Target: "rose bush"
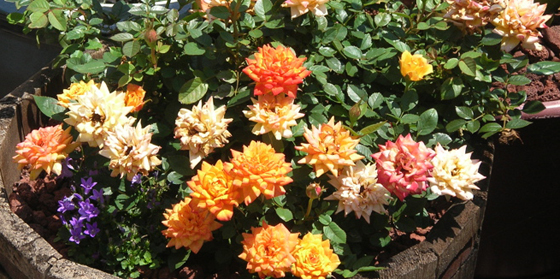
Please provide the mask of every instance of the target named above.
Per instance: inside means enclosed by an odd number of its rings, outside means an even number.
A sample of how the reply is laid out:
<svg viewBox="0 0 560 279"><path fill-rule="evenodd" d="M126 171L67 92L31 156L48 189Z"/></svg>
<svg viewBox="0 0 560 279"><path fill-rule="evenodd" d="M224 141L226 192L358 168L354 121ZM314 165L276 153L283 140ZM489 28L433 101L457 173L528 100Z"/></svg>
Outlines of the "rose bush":
<svg viewBox="0 0 560 279"><path fill-rule="evenodd" d="M134 5L117 1L109 11L93 0L13 0L17 6L28 6L23 14L10 14L9 19L48 36L54 34L63 48L54 66L65 66L69 88L56 97L34 97L43 114L63 124L33 132L20 146L14 159L20 168L29 165L33 176L52 175L71 183L73 193L59 201L59 213L64 226L58 237L70 245L70 258L124 277L140 277L142 269L169 266L172 270L194 263L211 272L225 271L257 276L323 278L334 272L348 278L360 271L375 270L373 250L391 242L390 230L409 232L428 225L427 205L437 199L469 200L483 176L478 173L479 162L471 157L473 142L529 125L520 112L535 113L544 108L538 101L526 102L525 92L508 92L508 85L524 85L531 81L520 73L551 74L560 71L559 63L545 62L528 65L528 58L509 54L515 48L539 49L539 28L546 28L545 6L529 0L419 0L415 2L372 0L291 1L251 0L213 1L179 1L180 5L193 8L187 14L144 0Z"/></svg>

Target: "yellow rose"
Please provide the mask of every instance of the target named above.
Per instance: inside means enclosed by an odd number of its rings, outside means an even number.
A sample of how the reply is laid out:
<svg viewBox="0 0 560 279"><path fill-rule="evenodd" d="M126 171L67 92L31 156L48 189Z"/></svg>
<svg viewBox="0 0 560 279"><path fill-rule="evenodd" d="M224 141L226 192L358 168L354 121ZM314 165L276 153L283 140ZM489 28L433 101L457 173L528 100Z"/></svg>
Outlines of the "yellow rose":
<svg viewBox="0 0 560 279"><path fill-rule="evenodd" d="M410 52L406 51L401 55L401 59L399 60L401 72L404 78L408 77L412 81L418 81L422 80L424 76L429 74L433 72L433 67L427 61L424 57L418 54L413 55L412 56Z"/></svg>
<svg viewBox="0 0 560 279"><path fill-rule="evenodd" d="M304 279L323 279L338 267L340 261L337 254L333 253L333 250L331 249L329 240L322 241L322 234L313 235L315 234L307 233L300 241L292 253L296 261L292 266L291 274Z"/></svg>

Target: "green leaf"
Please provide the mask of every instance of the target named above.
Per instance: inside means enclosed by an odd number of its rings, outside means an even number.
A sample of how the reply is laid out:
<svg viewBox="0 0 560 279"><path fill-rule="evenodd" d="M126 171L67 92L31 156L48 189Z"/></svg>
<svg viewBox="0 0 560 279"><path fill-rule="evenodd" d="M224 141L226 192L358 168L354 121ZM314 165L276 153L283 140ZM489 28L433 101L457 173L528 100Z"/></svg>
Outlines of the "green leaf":
<svg viewBox="0 0 560 279"><path fill-rule="evenodd" d="M382 94L380 93L374 93L370 95L368 99L368 105L372 108L370 109L375 109L379 107L383 104L384 100L384 98Z"/></svg>
<svg viewBox="0 0 560 279"><path fill-rule="evenodd" d="M358 132L361 135L365 135L370 134L376 131L382 127L384 124L385 126L386 121L382 121L374 124L369 125L365 127Z"/></svg>
<svg viewBox="0 0 560 279"><path fill-rule="evenodd" d="M470 120L471 119L474 117L474 113L471 108L464 106L457 106L455 109L458 116L464 119Z"/></svg>
<svg viewBox="0 0 560 279"><path fill-rule="evenodd" d="M418 95L416 91L414 90L408 90L402 96L400 101L402 109L406 112L409 111L415 107L418 103Z"/></svg>
<svg viewBox="0 0 560 279"><path fill-rule="evenodd" d="M361 101L366 101L368 97L366 91L362 89L355 85L351 84L350 84L347 89L347 93L350 99L356 103L357 103Z"/></svg>
<svg viewBox="0 0 560 279"><path fill-rule="evenodd" d="M450 132L454 132L462 128L467 122L466 120L462 119L455 119L447 124L446 127L446 131L452 133Z"/></svg>
<svg viewBox="0 0 560 279"><path fill-rule="evenodd" d="M68 60L67 62L67 66L71 69L79 73L84 74L96 74L101 72L105 70L106 66L104 62L101 60L93 60L84 64L78 64L68 63Z"/></svg>
<svg viewBox="0 0 560 279"><path fill-rule="evenodd" d="M531 124L532 123L528 121L523 119L513 119L507 122L505 127L511 129L519 129L527 126Z"/></svg>
<svg viewBox="0 0 560 279"><path fill-rule="evenodd" d="M27 10L28 10L34 13L36 12L43 13L49 10L50 10L50 6L47 0L33 0L35 1L31 1L31 2L27 8Z"/></svg>
<svg viewBox="0 0 560 279"><path fill-rule="evenodd" d="M205 95L208 90L208 84L202 81L202 79L198 77L190 80L181 87L179 94L179 102L183 104L192 104L200 100Z"/></svg>
<svg viewBox="0 0 560 279"><path fill-rule="evenodd" d="M249 31L249 34L251 37L256 39L261 37L263 36L263 32L261 30L257 29L252 29L254 30Z"/></svg>
<svg viewBox="0 0 560 279"><path fill-rule="evenodd" d="M531 83L531 79L528 78L523 75L515 75L510 77L509 77L508 81L507 79L508 84L515 85L525 85Z"/></svg>
<svg viewBox="0 0 560 279"><path fill-rule="evenodd" d="M123 54L129 57L133 57L140 51L141 45L139 41L134 40L132 41L126 42L122 48L122 50Z"/></svg>
<svg viewBox="0 0 560 279"><path fill-rule="evenodd" d="M383 232L379 232L374 234L370 237L370 243L375 246L380 247L384 247L390 243L391 243L391 237L387 231Z"/></svg>
<svg viewBox="0 0 560 279"><path fill-rule="evenodd" d="M188 249L190 250L180 249L182 250L175 250L167 259L168 268L172 271L173 271L183 266L189 258L192 250Z"/></svg>
<svg viewBox="0 0 560 279"><path fill-rule="evenodd" d="M234 96L229 100L227 105L228 107L232 107L238 105L238 104L242 104L250 100L251 91L249 90L242 90Z"/></svg>
<svg viewBox="0 0 560 279"><path fill-rule="evenodd" d="M291 211L289 209L283 208L276 208L275 211L279 218L280 217L283 221L287 222L291 221L293 219L293 215Z"/></svg>
<svg viewBox="0 0 560 279"><path fill-rule="evenodd" d="M339 93L338 88L334 85L330 83L326 83L325 85L324 83L323 89L325 92L326 93L331 96L335 96Z"/></svg>
<svg viewBox="0 0 560 279"><path fill-rule="evenodd" d="M48 22L49 22L47 17L44 13L40 12L35 12L31 14L29 18L30 18L31 23L29 24L29 28L36 29L43 28L47 26Z"/></svg>
<svg viewBox="0 0 560 279"><path fill-rule="evenodd" d="M60 31L66 31L67 27L67 22L66 18L63 13L62 10L52 10L52 11L48 13L48 19L50 24L54 27Z"/></svg>
<svg viewBox="0 0 560 279"><path fill-rule="evenodd" d="M427 135L429 134L436 128L438 120L438 115L437 111L433 108L427 110L420 115L420 120L418 123L418 134L421 135Z"/></svg>
<svg viewBox="0 0 560 279"><path fill-rule="evenodd" d="M338 243L341 244L346 243L346 239L347 237L345 231L338 226L335 222L330 222L328 225L323 227L323 233L325 237L334 243Z"/></svg>
<svg viewBox="0 0 560 279"><path fill-rule="evenodd" d="M50 118L54 115L63 113L66 109L58 104L58 100L54 98L50 97L41 96L33 95L34 100L37 105L37 106L43 114Z"/></svg>
<svg viewBox="0 0 560 279"><path fill-rule="evenodd" d="M19 24L23 24L25 18L23 14L21 13L13 12L15 13L10 13L6 18L9 24L13 24L14 25Z"/></svg>
<svg viewBox="0 0 560 279"><path fill-rule="evenodd" d="M258 17L262 20L268 20L270 17L270 12L273 6L273 3L269 0L257 0L254 7L255 15Z"/></svg>
<svg viewBox="0 0 560 279"><path fill-rule="evenodd" d="M480 121L476 120L475 120L467 123L466 127L469 132L473 133L477 132L480 127Z"/></svg>
<svg viewBox="0 0 560 279"><path fill-rule="evenodd" d="M134 37L132 34L128 33L118 33L110 37L111 40L119 42L126 42L134 39Z"/></svg>
<svg viewBox="0 0 560 279"><path fill-rule="evenodd" d="M453 141L451 137L447 134L443 133L434 133L433 135L432 133L432 138L429 140L427 145L429 146L433 146L437 143L439 143L444 146L448 145L449 144Z"/></svg>
<svg viewBox="0 0 560 279"><path fill-rule="evenodd" d="M354 46L345 46L342 52L347 56L350 58L355 59L361 59L363 54L362 53L362 52L358 47Z"/></svg>
<svg viewBox="0 0 560 279"><path fill-rule="evenodd" d="M186 54L195 56L198 55L202 55L207 51L203 48L201 47L196 43L194 42L190 42L186 44L184 48Z"/></svg>
<svg viewBox="0 0 560 279"><path fill-rule="evenodd" d="M445 100L449 100L458 97L461 93L464 86L463 83L462 79L458 77L451 77L446 80L445 80L440 89L440 94L442 99Z"/></svg>
<svg viewBox="0 0 560 279"><path fill-rule="evenodd" d="M370 265L374 258L373 256L366 256L359 259L355 262L352 265L352 269L359 269Z"/></svg>
<svg viewBox="0 0 560 279"><path fill-rule="evenodd" d="M496 123L486 123L479 131L479 133L493 132L497 132L501 130L502 128L502 126L500 124Z"/></svg>
<svg viewBox="0 0 560 279"><path fill-rule="evenodd" d="M459 59L457 58L452 58L448 60L447 61L444 65L444 68L449 70L454 68L458 65Z"/></svg>
<svg viewBox="0 0 560 279"><path fill-rule="evenodd" d="M489 46L494 45L500 44L502 40L502 36L498 34L491 32L490 32L482 38L481 43L483 45Z"/></svg>
<svg viewBox="0 0 560 279"><path fill-rule="evenodd" d="M336 52L337 51L332 48L323 46L319 48L319 53L324 56L327 57L333 57Z"/></svg>
<svg viewBox="0 0 560 279"><path fill-rule="evenodd" d="M386 26L391 20L391 15L381 12L374 16L374 21L377 26L380 27Z"/></svg>
<svg viewBox="0 0 560 279"><path fill-rule="evenodd" d="M425 22L420 22L419 24L418 22L417 29L420 30L426 30L430 28L430 25Z"/></svg>
<svg viewBox="0 0 560 279"><path fill-rule="evenodd" d="M532 73L540 75L551 75L560 72L560 62L546 61L542 61L534 64L528 65L527 70L528 73Z"/></svg>
<svg viewBox="0 0 560 279"><path fill-rule="evenodd" d="M476 63L474 59L470 57L466 57L460 61L458 62L459 67L464 74L475 77L476 71Z"/></svg>
<svg viewBox="0 0 560 279"><path fill-rule="evenodd" d="M341 74L344 70L342 63L336 58L333 57L328 59L327 58L326 62L330 69L339 74Z"/></svg>
<svg viewBox="0 0 560 279"><path fill-rule="evenodd" d="M215 6L210 9L210 14L213 16L217 18L224 19L228 19L230 16L230 12L228 8L224 6Z"/></svg>
<svg viewBox="0 0 560 279"><path fill-rule="evenodd" d="M530 101L526 103L525 103L522 110L525 113L530 114L534 114L540 112L546 108L540 101Z"/></svg>

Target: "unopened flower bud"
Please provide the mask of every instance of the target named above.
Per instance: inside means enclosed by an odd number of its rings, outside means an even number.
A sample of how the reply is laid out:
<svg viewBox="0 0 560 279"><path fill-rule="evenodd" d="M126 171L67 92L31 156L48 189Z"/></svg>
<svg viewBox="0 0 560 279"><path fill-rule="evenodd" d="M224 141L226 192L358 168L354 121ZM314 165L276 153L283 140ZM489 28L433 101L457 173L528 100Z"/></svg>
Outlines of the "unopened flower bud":
<svg viewBox="0 0 560 279"><path fill-rule="evenodd" d="M317 183L313 182L314 183L309 184L306 189L306 195L311 199L318 199L321 195L323 191L323 188L319 185L321 184Z"/></svg>
<svg viewBox="0 0 560 279"><path fill-rule="evenodd" d="M353 105L349 111L349 116L351 121L353 122L357 120L361 115L361 111L360 104L361 106L361 101Z"/></svg>
<svg viewBox="0 0 560 279"><path fill-rule="evenodd" d="M153 29L147 29L145 33L145 39L147 43L155 43L157 41L158 37L158 36L157 32Z"/></svg>

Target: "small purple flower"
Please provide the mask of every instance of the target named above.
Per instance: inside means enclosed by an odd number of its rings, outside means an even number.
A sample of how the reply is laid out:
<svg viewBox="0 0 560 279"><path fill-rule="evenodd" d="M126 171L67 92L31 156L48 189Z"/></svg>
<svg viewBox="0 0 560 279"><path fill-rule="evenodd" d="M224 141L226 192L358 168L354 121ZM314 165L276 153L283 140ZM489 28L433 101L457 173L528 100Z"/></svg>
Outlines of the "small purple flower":
<svg viewBox="0 0 560 279"><path fill-rule="evenodd" d="M75 209L75 205L72 201L72 197L66 197L63 199L58 201L59 207L57 210L58 212L63 213L67 211L70 211Z"/></svg>
<svg viewBox="0 0 560 279"><path fill-rule="evenodd" d="M88 174L90 175L88 176L94 176L99 174L99 170L97 168L97 162L94 162L93 170L89 170Z"/></svg>
<svg viewBox="0 0 560 279"><path fill-rule="evenodd" d="M88 222L93 218L97 217L99 213L99 209L94 206L96 205L91 204L89 200L85 200L87 201L83 201L79 202L79 208L78 212L81 216L80 217L81 220L87 220Z"/></svg>
<svg viewBox="0 0 560 279"><path fill-rule="evenodd" d="M138 174L134 175L131 181L132 186L133 185L135 184L139 184L141 183L141 179L142 177L141 173L136 173Z"/></svg>
<svg viewBox="0 0 560 279"><path fill-rule="evenodd" d="M88 179L81 178L81 187L84 189L84 193L87 195L97 183L98 182L93 182L92 177L86 178Z"/></svg>
<svg viewBox="0 0 560 279"><path fill-rule="evenodd" d="M96 200L100 203L103 204L104 202L103 193L103 189L98 190L94 189L92 191L92 197L91 195L90 199Z"/></svg>
<svg viewBox="0 0 560 279"><path fill-rule="evenodd" d="M67 157L62 165L62 170L60 176L61 177L71 177L73 176L73 172L71 171L75 170L71 163L72 159L73 160L71 157Z"/></svg>
<svg viewBox="0 0 560 279"><path fill-rule="evenodd" d="M81 219L74 217L73 216L69 223L70 223L71 226L70 231L71 236L69 239L69 241L79 244L81 240L85 238L85 237L82 233L83 222Z"/></svg>
<svg viewBox="0 0 560 279"><path fill-rule="evenodd" d="M85 235L82 234L82 228L71 228L70 231L71 237L70 235L69 241L79 244L81 240L85 238Z"/></svg>
<svg viewBox="0 0 560 279"><path fill-rule="evenodd" d="M95 222L92 224L86 223L86 230L84 230L84 233L92 237L96 237L94 236L100 231L97 226L97 223Z"/></svg>
<svg viewBox="0 0 560 279"><path fill-rule="evenodd" d="M63 224L65 225L69 224L67 220L66 219L63 214L60 214L59 216Z"/></svg>
<svg viewBox="0 0 560 279"><path fill-rule="evenodd" d="M75 194L74 192L73 197L75 197L79 200L77 201L83 201L84 200L82 196L80 194L76 193Z"/></svg>
<svg viewBox="0 0 560 279"><path fill-rule="evenodd" d="M72 218L69 222L72 228L79 228L81 231L81 229L83 226L83 220L79 218L73 217Z"/></svg>

